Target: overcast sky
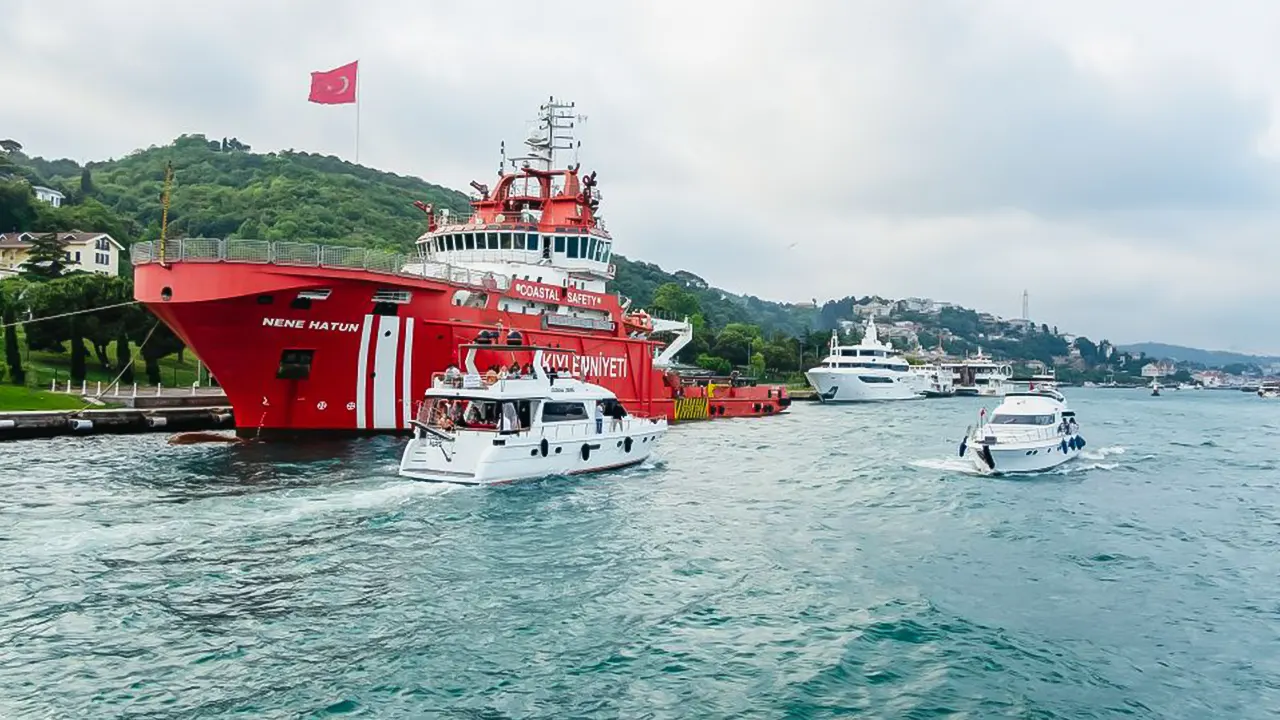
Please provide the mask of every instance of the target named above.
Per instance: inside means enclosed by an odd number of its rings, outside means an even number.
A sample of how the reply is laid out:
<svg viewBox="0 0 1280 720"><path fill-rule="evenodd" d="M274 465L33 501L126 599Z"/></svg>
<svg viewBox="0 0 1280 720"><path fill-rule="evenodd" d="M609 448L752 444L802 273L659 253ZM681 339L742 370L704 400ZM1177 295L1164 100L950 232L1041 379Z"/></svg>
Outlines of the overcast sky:
<svg viewBox="0 0 1280 720"><path fill-rule="evenodd" d="M496 174L498 140L517 146L538 104L553 94L580 106L584 166L599 171L604 214L623 254L674 269L687 269L726 289L789 302L851 295L928 296L1015 318L1028 289L1033 320L1113 342L1155 340L1213 348L1280 354L1280 166L1280 2L933 0L526 2L86 2L6 0L0 22L0 137L14 137L32 154L84 161L116 156L190 132L239 137L257 150L294 149L353 156L355 108L307 104L309 73L361 60L360 162L459 188Z"/></svg>

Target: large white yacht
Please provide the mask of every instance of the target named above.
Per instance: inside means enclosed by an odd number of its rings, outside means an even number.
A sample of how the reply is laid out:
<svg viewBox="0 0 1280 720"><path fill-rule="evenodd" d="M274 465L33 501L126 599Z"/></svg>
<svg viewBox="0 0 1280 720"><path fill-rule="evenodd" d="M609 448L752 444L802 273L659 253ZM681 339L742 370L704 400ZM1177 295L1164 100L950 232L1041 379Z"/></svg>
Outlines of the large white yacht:
<svg viewBox="0 0 1280 720"><path fill-rule="evenodd" d="M1006 394L1013 369L1009 363L996 362L979 348L976 355L968 357L959 362L943 364L954 372L954 394L958 396L972 396L1001 397Z"/></svg>
<svg viewBox="0 0 1280 720"><path fill-rule="evenodd" d="M879 340L873 317L868 322L863 340L856 345L846 346L840 344L837 332L833 331L828 355L821 364L807 371L806 378L816 391L821 402L854 402L913 399L922 397L927 381L920 375L912 371L910 364L889 345Z"/></svg>

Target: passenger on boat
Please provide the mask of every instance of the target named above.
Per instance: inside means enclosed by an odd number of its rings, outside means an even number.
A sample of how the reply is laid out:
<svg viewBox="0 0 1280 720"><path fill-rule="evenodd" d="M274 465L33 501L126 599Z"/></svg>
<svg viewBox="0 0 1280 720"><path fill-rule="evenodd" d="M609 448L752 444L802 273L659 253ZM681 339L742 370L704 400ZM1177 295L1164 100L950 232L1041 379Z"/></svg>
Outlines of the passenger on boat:
<svg viewBox="0 0 1280 720"><path fill-rule="evenodd" d="M444 378L446 385L456 388L462 387L462 374L456 364L450 363L444 374Z"/></svg>
<svg viewBox="0 0 1280 720"><path fill-rule="evenodd" d="M526 363L523 368L522 374L526 376L532 377L534 374L533 367L531 363Z"/></svg>
<svg viewBox="0 0 1280 720"><path fill-rule="evenodd" d="M610 403L608 415L612 418L611 425L611 432L615 432L621 429L622 419L628 415L622 403L615 400Z"/></svg>
<svg viewBox="0 0 1280 720"><path fill-rule="evenodd" d="M596 430L597 434L601 434L603 431L603 421L604 417L603 402L597 402L595 409L595 416Z"/></svg>
<svg viewBox="0 0 1280 720"><path fill-rule="evenodd" d="M513 362L508 372L508 377L515 379L521 378L521 369L518 362Z"/></svg>
<svg viewBox="0 0 1280 720"><path fill-rule="evenodd" d="M499 377L496 366L490 366L484 377L486 384L491 385L498 381Z"/></svg>

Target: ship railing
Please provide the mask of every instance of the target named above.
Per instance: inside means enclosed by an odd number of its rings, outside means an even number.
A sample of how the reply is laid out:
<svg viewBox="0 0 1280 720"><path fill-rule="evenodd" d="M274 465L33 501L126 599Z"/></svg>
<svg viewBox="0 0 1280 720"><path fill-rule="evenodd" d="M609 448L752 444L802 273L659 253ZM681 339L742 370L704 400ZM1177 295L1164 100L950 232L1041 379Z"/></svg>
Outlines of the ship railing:
<svg viewBox="0 0 1280 720"><path fill-rule="evenodd" d="M307 243L245 239L179 238L164 241L162 258L160 241L148 241L136 243L130 247L131 262L136 266L158 262L271 264L275 265L360 270L384 274L432 278L489 290L504 290L510 287L510 278L499 274L483 272L432 261L423 262L416 256L348 246L330 246Z"/></svg>
<svg viewBox="0 0 1280 720"><path fill-rule="evenodd" d="M981 439L988 439L995 438L997 444L1012 444L1051 440L1063 437L1060 426L1042 426L1022 427L1006 425L997 426L990 423L984 423L977 428L975 436ZM998 436L992 430L993 426L1003 428Z"/></svg>

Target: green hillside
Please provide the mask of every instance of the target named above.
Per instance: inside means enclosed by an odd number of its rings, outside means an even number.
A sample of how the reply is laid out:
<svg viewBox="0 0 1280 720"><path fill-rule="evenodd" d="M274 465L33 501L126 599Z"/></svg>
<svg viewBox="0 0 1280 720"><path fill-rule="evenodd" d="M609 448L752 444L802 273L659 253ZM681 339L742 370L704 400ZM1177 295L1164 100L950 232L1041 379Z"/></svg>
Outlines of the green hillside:
<svg viewBox="0 0 1280 720"><path fill-rule="evenodd" d="M197 237L247 237L271 240L311 241L407 249L424 229L424 215L412 205L415 199L459 212L469 208L466 195L418 179L370 169L329 156L298 152L254 153L237 141L210 140L201 135L185 135L166 146L137 151L121 159L90 163L85 169L66 159L52 162L36 159L29 164L52 186L66 192L74 201L91 197L126 221L124 242L157 238L160 232L162 187L166 163L172 163L175 178L169 211L170 235Z"/></svg>
<svg viewBox="0 0 1280 720"><path fill-rule="evenodd" d="M202 135L183 135L169 145L140 150L122 158L79 166L75 161L27 157L18 146L0 147L0 229L107 231L126 244L159 237L163 180L167 163L175 170L169 215L169 236L234 237L356 245L403 251L425 230L425 218L412 204L419 200L463 214L470 208L465 194L414 178L376 170L332 157L292 151L257 153L236 138L212 140ZM1072 342L1050 327L1026 327L953 306L934 313L910 312L897 304L870 297L831 300L820 308L775 302L724 292L687 268L671 272L652 264L615 256L618 271L612 289L632 299L634 306L693 319L698 331L680 359L721 371L745 366L753 373L798 378L797 373L824 353L830 330L862 315L868 302L890 308L883 316L886 325L895 323L893 342L903 348L941 346L958 355L980 347L999 358L1056 364L1076 376L1135 373L1139 358L1106 350L1083 337ZM112 332L69 330L42 340L42 363L57 374L58 341L79 334L93 343L100 357L116 335L134 336L145 323L134 317ZM89 296L92 284L73 280L62 290L30 295L47 298L47 308L66 310ZM35 202L30 184L54 186L68 196L62 208ZM161 347L165 357L181 351L174 338L166 337ZM160 373L159 358L151 357L148 375ZM8 289L9 298L26 297L20 287ZM111 373L113 363L102 361L98 370ZM20 304L9 312L30 310ZM87 371L69 370L73 378Z"/></svg>

